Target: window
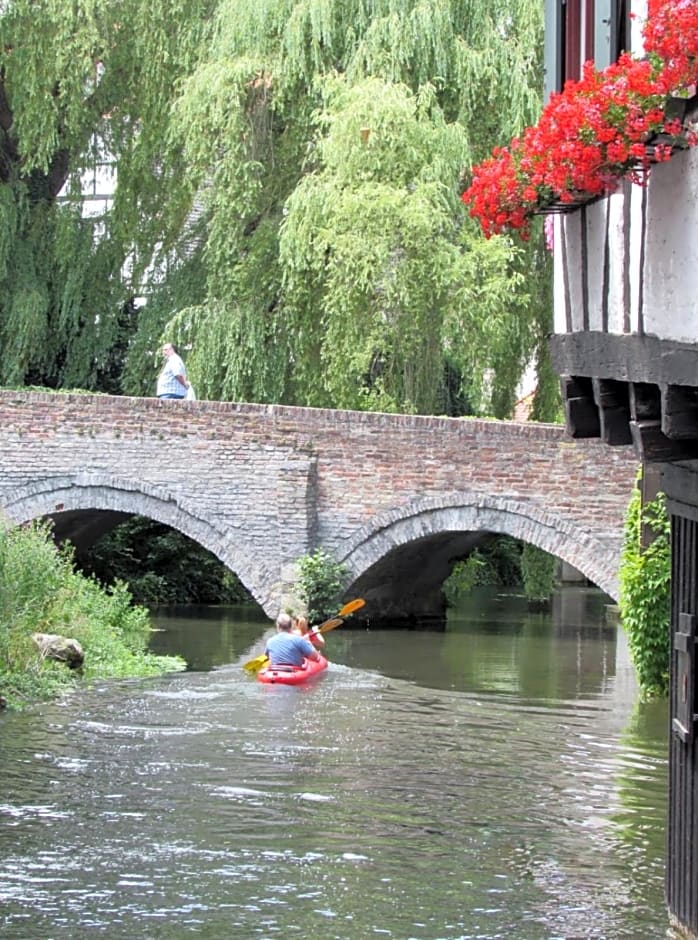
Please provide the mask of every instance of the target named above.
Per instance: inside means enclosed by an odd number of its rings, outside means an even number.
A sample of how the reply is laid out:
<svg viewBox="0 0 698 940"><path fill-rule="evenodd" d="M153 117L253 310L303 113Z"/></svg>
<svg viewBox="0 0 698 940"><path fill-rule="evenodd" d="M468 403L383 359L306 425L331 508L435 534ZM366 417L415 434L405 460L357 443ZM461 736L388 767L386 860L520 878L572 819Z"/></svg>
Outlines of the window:
<svg viewBox="0 0 698 940"><path fill-rule="evenodd" d="M592 59L599 71L615 61L622 51L630 48L630 0L545 0L545 95L546 101L551 92L561 90L566 80L580 78L583 62Z"/></svg>
<svg viewBox="0 0 698 940"><path fill-rule="evenodd" d="M582 64L586 61L594 58L594 0L566 0L562 5L562 29L563 33L561 70L564 83L568 79L578 80L581 76Z"/></svg>

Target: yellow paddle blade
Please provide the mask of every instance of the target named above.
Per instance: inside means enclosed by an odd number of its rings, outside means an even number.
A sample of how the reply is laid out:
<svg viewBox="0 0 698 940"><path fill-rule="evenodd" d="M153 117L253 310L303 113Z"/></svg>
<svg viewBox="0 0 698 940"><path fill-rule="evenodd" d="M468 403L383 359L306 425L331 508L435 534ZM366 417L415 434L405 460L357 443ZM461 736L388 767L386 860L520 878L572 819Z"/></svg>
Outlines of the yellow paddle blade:
<svg viewBox="0 0 698 940"><path fill-rule="evenodd" d="M269 661L266 654L262 654L243 664L242 668L246 671L251 673L255 673L262 669Z"/></svg>

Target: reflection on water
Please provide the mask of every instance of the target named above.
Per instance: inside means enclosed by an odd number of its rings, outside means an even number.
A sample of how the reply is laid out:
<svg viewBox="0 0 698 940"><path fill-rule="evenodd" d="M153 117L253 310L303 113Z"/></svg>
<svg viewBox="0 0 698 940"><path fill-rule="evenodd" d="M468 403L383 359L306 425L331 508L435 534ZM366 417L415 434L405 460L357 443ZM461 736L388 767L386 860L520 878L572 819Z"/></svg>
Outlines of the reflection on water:
<svg viewBox="0 0 698 940"><path fill-rule="evenodd" d="M193 605L186 607L158 607L151 611L152 619L156 627L150 645L151 651L161 654L177 653L185 659L191 671L208 670L215 666L236 661L260 636L263 630L271 625L259 606L252 605L241 605L233 607Z"/></svg>
<svg viewBox="0 0 698 940"><path fill-rule="evenodd" d="M61 940L87 931L110 938L176 938L191 933L209 938L291 936L351 940L374 936L416 940L663 937L667 924L662 897L666 784L666 706L639 707L622 635L606 623L598 591L567 591L553 615L529 615L521 598L480 594L449 621L447 632L380 632L342 628L328 635L329 670L311 685L295 688L261 686L242 672L239 664L259 651L269 624L229 610L193 619L160 617L159 649L190 651L197 670L160 680L105 685L23 715L0 718L3 776L0 798L0 934L20 940Z"/></svg>

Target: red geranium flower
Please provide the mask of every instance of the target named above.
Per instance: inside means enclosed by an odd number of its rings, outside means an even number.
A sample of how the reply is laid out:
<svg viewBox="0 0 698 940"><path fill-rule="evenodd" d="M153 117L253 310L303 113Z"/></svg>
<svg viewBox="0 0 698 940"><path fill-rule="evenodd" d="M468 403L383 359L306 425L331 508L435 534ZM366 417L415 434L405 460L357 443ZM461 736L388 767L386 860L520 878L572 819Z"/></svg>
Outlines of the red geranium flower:
<svg viewBox="0 0 698 940"><path fill-rule="evenodd" d="M649 0L647 21L642 29L646 58L637 59L624 52L616 62L599 73L591 61L584 64L580 81L567 81L562 92L551 95L536 125L528 128L506 148L495 148L491 157L473 169L472 183L462 196L472 216L479 220L485 236L515 230L525 238L533 215L614 192L623 176L642 183L653 162L669 159L673 146L696 146L698 133L664 112L669 94L687 97L694 92L698 74L698 0ZM649 147L650 138L661 134L662 142Z"/></svg>

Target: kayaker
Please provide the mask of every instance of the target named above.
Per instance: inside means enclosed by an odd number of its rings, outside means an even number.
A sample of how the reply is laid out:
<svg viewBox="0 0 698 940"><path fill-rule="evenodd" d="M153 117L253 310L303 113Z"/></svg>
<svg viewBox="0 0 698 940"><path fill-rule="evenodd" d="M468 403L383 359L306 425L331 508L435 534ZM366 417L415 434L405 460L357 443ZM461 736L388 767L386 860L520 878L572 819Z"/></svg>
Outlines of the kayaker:
<svg viewBox="0 0 698 940"><path fill-rule="evenodd" d="M322 649L325 645L325 640L322 634L313 632L310 629L308 619L304 616L297 616L293 618L293 633L308 638L316 649Z"/></svg>
<svg viewBox="0 0 698 940"><path fill-rule="evenodd" d="M320 660L320 655L309 640L305 637L293 633L293 621L290 615L281 612L276 620L277 633L267 641L266 654L269 658L271 666L287 665L302 666L305 659L316 661Z"/></svg>

